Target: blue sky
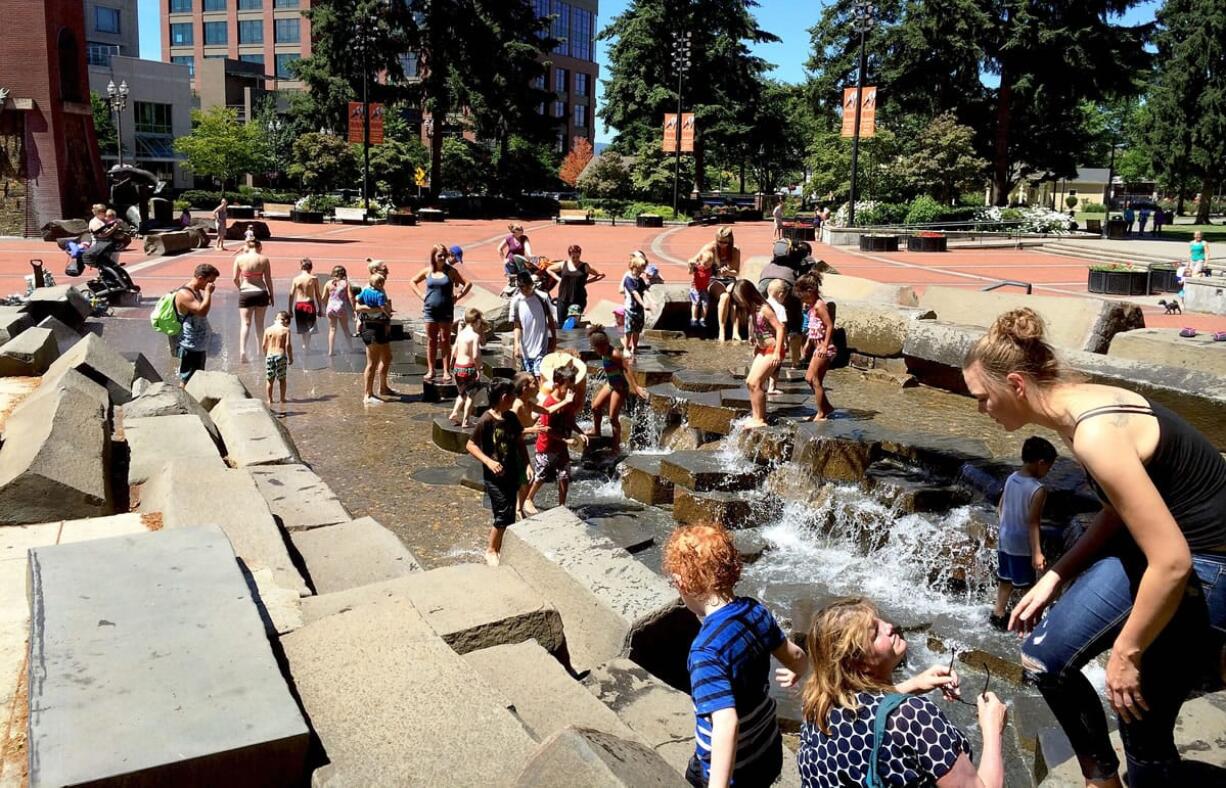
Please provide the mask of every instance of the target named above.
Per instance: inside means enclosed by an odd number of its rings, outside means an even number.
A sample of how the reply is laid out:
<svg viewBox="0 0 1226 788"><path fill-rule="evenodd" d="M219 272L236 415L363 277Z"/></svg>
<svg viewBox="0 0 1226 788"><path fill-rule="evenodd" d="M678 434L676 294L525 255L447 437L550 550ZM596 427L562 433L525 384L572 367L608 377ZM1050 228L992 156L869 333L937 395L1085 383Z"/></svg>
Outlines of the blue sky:
<svg viewBox="0 0 1226 788"><path fill-rule="evenodd" d="M786 82L798 82L804 78L803 64L808 59L809 41L809 29L817 23L825 3L820 0L762 0L754 12L761 27L781 38L782 42L755 47L755 52L777 67L771 76ZM141 31L141 57L160 60L160 37L158 15L160 0L139 0ZM631 0L601 0L598 24L601 29L631 4ZM1129 22L1152 20L1155 11L1161 4L1160 0L1145 0L1125 16ZM607 56L607 42L598 42L598 59L603 71ZM597 142L611 141L612 133L597 125ZM603 102L603 89L598 81L596 98L598 108Z"/></svg>

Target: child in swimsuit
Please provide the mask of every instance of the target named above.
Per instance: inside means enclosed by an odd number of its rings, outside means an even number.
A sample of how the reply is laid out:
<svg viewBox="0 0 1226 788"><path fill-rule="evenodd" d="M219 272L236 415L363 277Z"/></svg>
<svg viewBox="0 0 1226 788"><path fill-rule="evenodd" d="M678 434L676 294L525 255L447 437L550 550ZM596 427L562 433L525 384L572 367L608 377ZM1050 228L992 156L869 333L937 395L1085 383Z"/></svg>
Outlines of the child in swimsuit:
<svg viewBox="0 0 1226 788"><path fill-rule="evenodd" d="M646 399L648 393L634 381L632 357L613 346L606 331L601 326L592 326L588 332L589 343L600 358L607 382L596 395L591 404L593 427L587 436L594 437L600 436L602 418L607 408L611 427L614 449L619 451L621 444L621 432L620 413L623 405L633 391L640 398Z"/></svg>
<svg viewBox="0 0 1226 788"><path fill-rule="evenodd" d="M449 419L452 423L466 429L470 426L469 419L473 402L473 396L478 389L480 378L480 349L486 328L481 311L475 308L471 308L466 311L464 325L458 335L452 351L452 367L458 391L458 395Z"/></svg>
<svg viewBox="0 0 1226 788"><path fill-rule="evenodd" d="M778 320L786 326L787 322L787 309L784 303L790 292L790 286L785 280L776 278L769 283L767 290L768 297L767 302L773 309ZM774 396L781 393L778 387L778 381L780 366L775 369L770 378L767 392L768 396Z"/></svg>
<svg viewBox="0 0 1226 788"><path fill-rule="evenodd" d="M273 382L278 381L282 404L286 402L287 378L288 365L293 364L293 354L288 327L290 320L289 313L283 310L277 313L275 324L265 331L263 342L263 350L266 355L266 391L269 404L275 402L273 395Z"/></svg>
<svg viewBox="0 0 1226 788"><path fill-rule="evenodd" d="M827 397L824 388L824 378L838 350L831 341L833 330L833 320L825 303L820 296L821 275L817 273L808 273L797 280L794 291L804 306L808 319L805 352L812 350L813 354L806 372L806 379L814 393L817 412L814 420L825 420L834 410Z"/></svg>
<svg viewBox="0 0 1226 788"><path fill-rule="evenodd" d="M786 348L786 329L784 323L780 322L774 310L763 297L755 285L747 280L738 280L732 291L733 301L750 316L751 337L755 353L746 381L750 399L751 415L744 425L747 430L765 426L766 394L766 381L781 364Z"/></svg>
<svg viewBox="0 0 1226 788"><path fill-rule="evenodd" d="M330 281L324 287L324 299L326 303L326 316L329 322L328 355L335 356L335 338L339 329L345 339L346 350L351 352L353 348L348 322L350 313L353 308L353 294L347 279L347 270L342 266L336 266L332 269Z"/></svg>

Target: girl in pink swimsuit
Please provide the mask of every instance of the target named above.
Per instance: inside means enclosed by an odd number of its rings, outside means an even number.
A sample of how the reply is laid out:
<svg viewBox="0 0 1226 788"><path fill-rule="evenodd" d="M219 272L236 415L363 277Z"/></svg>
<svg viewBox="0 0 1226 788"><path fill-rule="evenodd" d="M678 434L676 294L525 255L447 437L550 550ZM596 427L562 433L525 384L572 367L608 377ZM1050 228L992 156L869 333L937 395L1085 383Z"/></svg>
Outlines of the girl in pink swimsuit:
<svg viewBox="0 0 1226 788"><path fill-rule="evenodd" d="M808 337L806 350L812 349L813 353L806 374L806 379L814 393L817 412L814 421L825 420L834 410L827 397L824 388L824 378L837 352L837 348L832 344L833 320L825 303L820 297L821 275L816 273L809 273L799 278L794 287L794 293L806 307L808 318Z"/></svg>

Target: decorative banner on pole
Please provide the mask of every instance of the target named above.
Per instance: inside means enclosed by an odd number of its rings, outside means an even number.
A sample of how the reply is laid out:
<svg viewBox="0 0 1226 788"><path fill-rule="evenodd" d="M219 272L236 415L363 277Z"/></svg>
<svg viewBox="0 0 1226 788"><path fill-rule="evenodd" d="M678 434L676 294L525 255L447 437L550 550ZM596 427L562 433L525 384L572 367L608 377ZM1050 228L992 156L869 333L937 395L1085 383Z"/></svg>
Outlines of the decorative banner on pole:
<svg viewBox="0 0 1226 788"><path fill-rule="evenodd" d="M359 102L349 102L348 121L348 141L352 144L362 144L364 140L364 125L363 104ZM368 105L371 111L370 126L370 144L375 145L384 143L384 105L380 103L372 103Z"/></svg>
<svg viewBox="0 0 1226 788"><path fill-rule="evenodd" d="M694 152L695 129L695 117L693 113L682 113L681 138L681 152L690 153ZM663 151L667 153L675 153L677 136L677 113L666 113L664 122Z"/></svg>
<svg viewBox="0 0 1226 788"><path fill-rule="evenodd" d="M876 86L865 86L861 110L861 119L860 138L870 138L875 136L875 118L877 91ZM852 138L855 134L855 123L857 88L845 88L842 103L843 113L841 137L846 138Z"/></svg>

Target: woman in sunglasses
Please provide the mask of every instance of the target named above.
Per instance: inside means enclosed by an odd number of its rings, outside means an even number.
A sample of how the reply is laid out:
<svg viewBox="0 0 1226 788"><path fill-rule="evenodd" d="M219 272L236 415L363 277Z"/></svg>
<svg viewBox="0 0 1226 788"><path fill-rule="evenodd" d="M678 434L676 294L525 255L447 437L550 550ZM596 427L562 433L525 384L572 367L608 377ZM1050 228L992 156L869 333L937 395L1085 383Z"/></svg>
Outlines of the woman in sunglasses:
<svg viewBox="0 0 1226 788"><path fill-rule="evenodd" d="M703 247L689 262L696 263L707 255L715 255L715 272L709 287L710 298L716 299L719 330L718 337L720 342L726 341L726 330L730 309L732 313L732 338L734 342L741 342L740 326L743 315L731 298L732 288L738 278L741 266L741 252L735 244L732 228L727 226L721 226L717 231L715 239Z"/></svg>

